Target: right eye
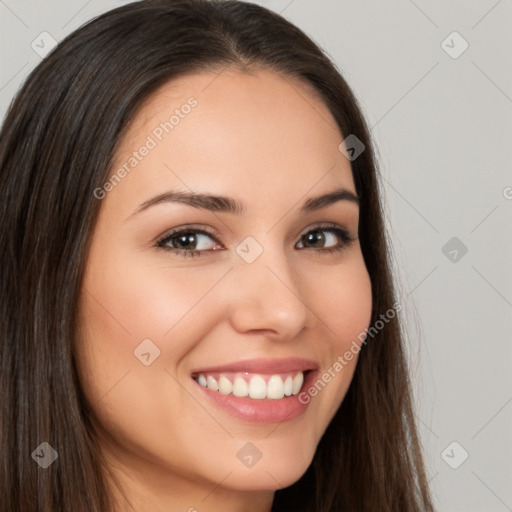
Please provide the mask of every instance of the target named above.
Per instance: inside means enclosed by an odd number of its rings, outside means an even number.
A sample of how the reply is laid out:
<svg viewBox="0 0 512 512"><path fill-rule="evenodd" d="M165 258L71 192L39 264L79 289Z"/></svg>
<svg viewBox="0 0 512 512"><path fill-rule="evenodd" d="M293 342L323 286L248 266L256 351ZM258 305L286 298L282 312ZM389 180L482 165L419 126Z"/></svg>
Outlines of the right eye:
<svg viewBox="0 0 512 512"><path fill-rule="evenodd" d="M202 252L213 250L220 250L213 247L209 247L208 238L218 243L214 235L202 229L188 228L182 228L166 234L164 237L158 240L156 245L161 248L171 251L181 257L191 257L200 256Z"/></svg>

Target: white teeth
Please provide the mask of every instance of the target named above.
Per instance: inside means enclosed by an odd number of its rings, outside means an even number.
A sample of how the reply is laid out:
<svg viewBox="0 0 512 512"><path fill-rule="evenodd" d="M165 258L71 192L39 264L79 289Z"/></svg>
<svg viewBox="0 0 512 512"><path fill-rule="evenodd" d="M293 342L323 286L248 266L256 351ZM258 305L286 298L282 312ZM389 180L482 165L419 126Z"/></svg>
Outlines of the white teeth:
<svg viewBox="0 0 512 512"><path fill-rule="evenodd" d="M230 380L226 378L227 377L221 375L219 379L218 385L218 389L220 393L226 395L232 393L233 389L233 385Z"/></svg>
<svg viewBox="0 0 512 512"><path fill-rule="evenodd" d="M284 395L289 396L292 394L293 388L293 378L290 376L289 376L285 379L284 384Z"/></svg>
<svg viewBox="0 0 512 512"><path fill-rule="evenodd" d="M239 397L245 397L247 396L249 392L249 388L247 382L241 377L236 377L233 384L233 395Z"/></svg>
<svg viewBox="0 0 512 512"><path fill-rule="evenodd" d="M262 399L266 398L267 392L267 387L264 379L261 376L257 375L251 378L249 385L249 396L254 399Z"/></svg>
<svg viewBox="0 0 512 512"><path fill-rule="evenodd" d="M202 374L200 374L198 378L198 381L201 386L206 387L207 385L207 381L206 377Z"/></svg>
<svg viewBox="0 0 512 512"><path fill-rule="evenodd" d="M300 390L301 387L303 383L304 377L302 372L299 372L295 377L293 381L292 394L296 395Z"/></svg>
<svg viewBox="0 0 512 512"><path fill-rule="evenodd" d="M284 384L282 378L279 376L274 375L270 377L267 386L267 397L270 399L279 399L283 398L284 394Z"/></svg>
<svg viewBox="0 0 512 512"><path fill-rule="evenodd" d="M216 380L213 377L209 376L208 376L206 380L207 380L207 388L213 391L217 391L218 389L218 384Z"/></svg>
<svg viewBox="0 0 512 512"><path fill-rule="evenodd" d="M238 397L245 397L249 396L252 399L281 399L289 396L298 394L304 382L304 376L303 372L298 372L293 378L290 374L283 380L282 376L278 374L269 376L267 382L262 375L252 375L249 382L239 375L235 377L233 383L226 375L220 374L218 380L211 375L199 374L196 379L201 386L213 391L218 391L224 395L232 394Z"/></svg>

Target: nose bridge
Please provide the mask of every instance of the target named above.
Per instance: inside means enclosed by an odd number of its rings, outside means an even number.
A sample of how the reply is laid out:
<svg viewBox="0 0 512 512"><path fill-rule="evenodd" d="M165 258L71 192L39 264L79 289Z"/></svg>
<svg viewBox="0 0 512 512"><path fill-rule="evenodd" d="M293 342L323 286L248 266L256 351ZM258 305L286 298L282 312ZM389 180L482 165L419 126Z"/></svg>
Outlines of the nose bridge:
<svg viewBox="0 0 512 512"><path fill-rule="evenodd" d="M291 263L284 250L284 246L277 241L275 237L265 237L261 243L250 235L240 243L236 249L237 256L233 276L236 282L232 319L239 330L258 329L272 329L285 336L293 336L302 329L306 321L308 308L304 302L304 298Z"/></svg>

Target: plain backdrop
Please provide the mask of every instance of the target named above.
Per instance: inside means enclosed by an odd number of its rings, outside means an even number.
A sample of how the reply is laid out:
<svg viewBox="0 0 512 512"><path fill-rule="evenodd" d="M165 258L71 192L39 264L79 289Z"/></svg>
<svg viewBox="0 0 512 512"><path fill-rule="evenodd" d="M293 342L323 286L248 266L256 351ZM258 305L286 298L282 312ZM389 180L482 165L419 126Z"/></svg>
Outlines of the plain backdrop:
<svg viewBox="0 0 512 512"><path fill-rule="evenodd" d="M341 0L276 0L256 2L282 14L309 34L328 53L356 93L370 125L377 147L387 220L403 320L406 324L408 354L416 402L416 411L432 489L439 512L512 512L512 271L512 155L510 150L512 139L512 0L449 1L405 0ZM2 118L23 80L40 61L44 49L99 13L129 2L88 0L46 1L0 0L0 114Z"/></svg>

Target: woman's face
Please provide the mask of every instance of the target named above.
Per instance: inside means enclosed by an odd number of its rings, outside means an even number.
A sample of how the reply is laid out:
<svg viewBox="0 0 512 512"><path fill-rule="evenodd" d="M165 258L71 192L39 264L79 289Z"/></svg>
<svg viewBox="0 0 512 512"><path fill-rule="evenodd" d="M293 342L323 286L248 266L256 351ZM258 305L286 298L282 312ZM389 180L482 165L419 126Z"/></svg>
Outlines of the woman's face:
<svg viewBox="0 0 512 512"><path fill-rule="evenodd" d="M249 74L231 70L219 74L205 73L184 76L165 85L149 99L132 122L118 150L110 181L94 194L102 202L89 253L83 286L78 357L81 384L102 432L101 447L138 500L169 499L190 495L199 499L182 502L203 512L220 497L227 511L231 499L260 497L266 504L275 490L297 481L311 463L317 444L344 398L355 369L361 332L369 326L371 310L371 285L357 236L359 211L349 160L338 149L343 137L327 107L303 85L264 70ZM347 191L330 200L313 200L342 190ZM193 194L226 198L186 199ZM231 207L235 200L243 211ZM352 360L343 356L352 349Z"/></svg>

